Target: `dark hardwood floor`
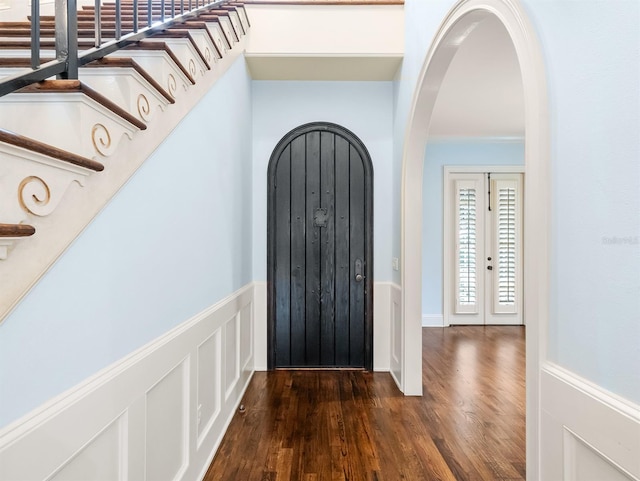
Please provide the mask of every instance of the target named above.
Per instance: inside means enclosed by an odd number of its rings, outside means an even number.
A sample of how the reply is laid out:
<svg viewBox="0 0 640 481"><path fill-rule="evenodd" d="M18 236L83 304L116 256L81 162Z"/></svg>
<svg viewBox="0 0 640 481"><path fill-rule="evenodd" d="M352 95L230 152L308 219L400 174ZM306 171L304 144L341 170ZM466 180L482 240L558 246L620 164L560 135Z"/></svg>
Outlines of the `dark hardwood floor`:
<svg viewBox="0 0 640 481"><path fill-rule="evenodd" d="M524 327L465 327L423 328L423 397L405 397L399 392L389 374L354 371L283 371L255 373L243 401L246 411L235 415L204 481L313 481L486 480L523 480L525 476L525 386Z"/></svg>

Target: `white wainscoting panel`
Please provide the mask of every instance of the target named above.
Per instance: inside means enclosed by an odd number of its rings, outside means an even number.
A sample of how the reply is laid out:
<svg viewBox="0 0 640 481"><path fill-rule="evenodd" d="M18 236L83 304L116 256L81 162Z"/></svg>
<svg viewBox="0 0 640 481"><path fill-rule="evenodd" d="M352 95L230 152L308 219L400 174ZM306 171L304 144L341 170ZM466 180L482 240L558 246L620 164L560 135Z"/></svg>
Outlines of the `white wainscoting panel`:
<svg viewBox="0 0 640 481"><path fill-rule="evenodd" d="M255 285L250 284L113 365L105 369L0 431L0 481L84 481L88 480L123 481L201 481L249 382L254 369L253 338Z"/></svg>
<svg viewBox="0 0 640 481"><path fill-rule="evenodd" d="M219 370L218 366L221 365L220 353L221 349L221 341L220 332L216 331L198 347L197 381L198 385L197 398L198 449L199 448L214 422L220 411L220 399L221 383Z"/></svg>
<svg viewBox="0 0 640 481"><path fill-rule="evenodd" d="M374 327L373 352L373 365L374 371L388 372L390 369L390 349L391 303L391 296L392 284L377 282L374 285L374 317L373 321Z"/></svg>
<svg viewBox="0 0 640 481"><path fill-rule="evenodd" d="M186 359L169 372L146 393L146 424L145 479L157 481L170 481L180 479L188 465L188 400L189 388L187 375L189 360Z"/></svg>
<svg viewBox="0 0 640 481"><path fill-rule="evenodd" d="M126 439L125 434L127 427L126 413L109 425L93 439L79 452L75 455L50 478L51 481L85 481L88 472L93 474L92 480L99 481L111 481L117 479L124 479L126 468L124 462L126 458Z"/></svg>
<svg viewBox="0 0 640 481"><path fill-rule="evenodd" d="M402 377L403 367L403 331L401 307L402 295L401 287L391 283L390 288L389 317L390 315L390 370L391 374L399 388L403 391L403 381Z"/></svg>
<svg viewBox="0 0 640 481"><path fill-rule="evenodd" d="M224 326L224 339L223 350L225 354L224 362L225 368L225 402L231 395L238 380L240 372L239 345L239 315L237 314L226 322Z"/></svg>
<svg viewBox="0 0 640 481"><path fill-rule="evenodd" d="M605 390L554 364L547 363L543 366L541 381L541 479L552 481L640 481L640 407Z"/></svg>
<svg viewBox="0 0 640 481"><path fill-rule="evenodd" d="M239 314L240 320L240 335L239 337L240 341L239 352L241 356L240 363L240 368L244 371L246 371L251 361L253 352L252 348L253 342L253 303L252 303L243 307Z"/></svg>

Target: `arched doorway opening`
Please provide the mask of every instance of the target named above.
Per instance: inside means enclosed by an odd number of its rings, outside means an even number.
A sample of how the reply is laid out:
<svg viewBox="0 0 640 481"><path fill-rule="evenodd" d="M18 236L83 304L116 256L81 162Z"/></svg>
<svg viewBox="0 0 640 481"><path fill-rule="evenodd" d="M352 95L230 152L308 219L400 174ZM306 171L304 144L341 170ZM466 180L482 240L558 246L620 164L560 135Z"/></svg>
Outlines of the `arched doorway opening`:
<svg viewBox="0 0 640 481"><path fill-rule="evenodd" d="M424 156L434 110L443 81L452 61L462 44L483 21L490 19L501 23L512 42L520 69L524 102L524 156L525 188L523 240L526 247L524 258L524 316L527 327L527 471L532 480L538 478L539 362L544 345L548 314L549 226L548 220L549 200L549 137L545 71L535 33L519 3L513 0L463 0L454 7L442 24L428 53L417 84L405 139L402 178L402 313L401 336L403 344L401 387L407 395L422 395L421 355L422 297L422 200Z"/></svg>

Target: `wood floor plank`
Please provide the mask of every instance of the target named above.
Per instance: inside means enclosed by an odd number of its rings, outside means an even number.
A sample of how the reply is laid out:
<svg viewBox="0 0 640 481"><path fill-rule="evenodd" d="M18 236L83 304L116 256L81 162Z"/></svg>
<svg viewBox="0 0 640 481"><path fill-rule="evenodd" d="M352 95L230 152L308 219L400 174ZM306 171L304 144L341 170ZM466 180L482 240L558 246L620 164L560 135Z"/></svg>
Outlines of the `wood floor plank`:
<svg viewBox="0 0 640 481"><path fill-rule="evenodd" d="M357 371L279 371L255 373L243 400L246 411L235 416L205 477L205 481L495 481L525 480L525 334L523 326L465 326L459 327L423 329L423 377L424 395L420 397L404 397L388 374Z"/></svg>

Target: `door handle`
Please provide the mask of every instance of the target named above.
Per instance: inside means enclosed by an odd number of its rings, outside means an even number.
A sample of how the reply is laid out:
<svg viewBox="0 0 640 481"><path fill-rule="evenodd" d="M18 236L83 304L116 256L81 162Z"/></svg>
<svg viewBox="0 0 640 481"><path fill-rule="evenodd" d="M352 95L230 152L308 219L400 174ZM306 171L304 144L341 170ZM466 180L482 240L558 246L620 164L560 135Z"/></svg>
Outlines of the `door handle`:
<svg viewBox="0 0 640 481"><path fill-rule="evenodd" d="M363 272L363 263L361 259L356 259L355 263L354 264L354 273L355 281L358 282L362 282L365 278L362 272Z"/></svg>

